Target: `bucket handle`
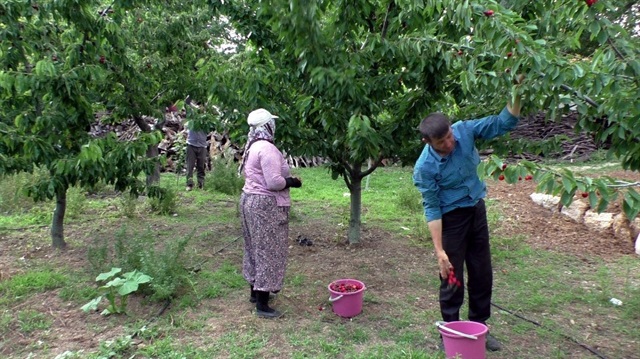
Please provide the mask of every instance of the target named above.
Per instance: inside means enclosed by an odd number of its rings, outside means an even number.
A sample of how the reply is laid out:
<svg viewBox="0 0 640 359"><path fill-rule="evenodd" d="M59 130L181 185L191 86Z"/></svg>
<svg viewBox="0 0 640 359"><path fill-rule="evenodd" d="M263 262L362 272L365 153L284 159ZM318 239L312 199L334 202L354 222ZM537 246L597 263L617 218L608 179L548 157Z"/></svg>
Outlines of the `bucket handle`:
<svg viewBox="0 0 640 359"><path fill-rule="evenodd" d="M438 328L451 333L454 334L470 339L476 340L479 338L476 336L460 332L442 325L447 323L442 321L437 321L435 324Z"/></svg>

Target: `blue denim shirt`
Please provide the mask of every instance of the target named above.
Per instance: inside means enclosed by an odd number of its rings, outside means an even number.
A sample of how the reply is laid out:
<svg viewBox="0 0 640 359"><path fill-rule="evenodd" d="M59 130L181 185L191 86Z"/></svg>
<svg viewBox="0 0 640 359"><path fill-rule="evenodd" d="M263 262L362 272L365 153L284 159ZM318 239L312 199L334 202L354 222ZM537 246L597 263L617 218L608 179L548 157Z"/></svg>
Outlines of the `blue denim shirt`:
<svg viewBox="0 0 640 359"><path fill-rule="evenodd" d="M425 146L415 166L413 176L414 183L422 195L426 219L430 221L441 219L443 214L458 208L474 206L478 201L486 195L486 184L478 178L477 169L480 159L475 143L475 139L490 139L504 134L515 128L518 122L518 117L513 116L505 107L500 114L473 120L459 121L452 125L452 130L456 143L453 151L445 157L441 157L429 144Z"/></svg>

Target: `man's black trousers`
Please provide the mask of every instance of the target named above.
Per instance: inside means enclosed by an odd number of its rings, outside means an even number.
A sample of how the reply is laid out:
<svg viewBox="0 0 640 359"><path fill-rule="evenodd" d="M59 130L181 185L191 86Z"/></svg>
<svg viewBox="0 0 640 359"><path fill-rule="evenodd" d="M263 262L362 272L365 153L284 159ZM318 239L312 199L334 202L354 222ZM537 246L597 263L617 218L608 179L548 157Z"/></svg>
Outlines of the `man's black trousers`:
<svg viewBox="0 0 640 359"><path fill-rule="evenodd" d="M493 278L485 201L481 199L474 207L459 208L444 214L442 218L442 240L443 248L455 270L455 274L462 286L456 290L447 289L448 284L447 279L441 279L440 296L440 305L443 321L460 321L459 313L464 297L464 290L466 285L469 298L469 305L468 318L472 321L484 323L489 319L492 291L492 282ZM463 273L463 262L468 274L468 282L464 284Z"/></svg>

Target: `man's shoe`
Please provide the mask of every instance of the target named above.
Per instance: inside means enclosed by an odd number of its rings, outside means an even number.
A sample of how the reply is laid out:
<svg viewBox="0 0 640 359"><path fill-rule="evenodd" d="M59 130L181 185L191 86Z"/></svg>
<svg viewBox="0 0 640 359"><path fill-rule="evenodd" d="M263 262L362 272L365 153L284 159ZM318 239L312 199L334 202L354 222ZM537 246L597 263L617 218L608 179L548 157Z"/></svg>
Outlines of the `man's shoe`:
<svg viewBox="0 0 640 359"><path fill-rule="evenodd" d="M497 351L501 350L502 346L498 340L494 337L491 334L487 333L486 340L486 349L490 351Z"/></svg>

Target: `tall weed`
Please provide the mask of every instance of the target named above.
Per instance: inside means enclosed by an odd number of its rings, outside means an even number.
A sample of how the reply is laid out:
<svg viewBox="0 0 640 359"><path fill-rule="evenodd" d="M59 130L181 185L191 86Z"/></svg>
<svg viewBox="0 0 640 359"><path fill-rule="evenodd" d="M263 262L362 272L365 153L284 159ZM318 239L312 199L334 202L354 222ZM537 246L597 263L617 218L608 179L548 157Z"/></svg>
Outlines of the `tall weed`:
<svg viewBox="0 0 640 359"><path fill-rule="evenodd" d="M189 282L189 256L185 253L187 245L192 240L192 235L179 239L158 241L158 235L150 230L139 232L130 233L126 227L122 227L115 233L115 237L112 243L106 239L97 239L88 251L88 258L95 275L108 270L112 267L122 268L122 272L137 270L151 276L154 280L149 284L151 299L156 300L162 300L177 296L181 290L186 289Z"/></svg>
<svg viewBox="0 0 640 359"><path fill-rule="evenodd" d="M25 187L33 183L35 183L48 176L47 171L43 169L39 169L31 173L22 172L10 175L0 176L0 212L8 214L21 213L29 212L33 208L37 208L39 207L32 199L28 197L24 191Z"/></svg>
<svg viewBox="0 0 640 359"><path fill-rule="evenodd" d="M238 166L232 159L226 158L214 158L212 161L212 169L209 176L210 180L205 182L205 188L210 188L218 192L230 195L239 195L244 184L244 179L237 174Z"/></svg>
<svg viewBox="0 0 640 359"><path fill-rule="evenodd" d="M72 187L68 189L67 193L66 210L65 215L69 218L73 218L77 219L83 214L86 208L86 204L87 202L84 190L78 187Z"/></svg>
<svg viewBox="0 0 640 359"><path fill-rule="evenodd" d="M174 214L178 206L178 198L177 194L175 190L170 188L163 188L155 186L149 188L149 192L148 203L150 207L152 212L157 214L164 215Z"/></svg>

